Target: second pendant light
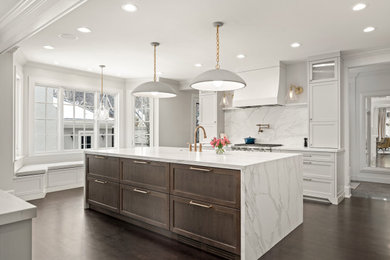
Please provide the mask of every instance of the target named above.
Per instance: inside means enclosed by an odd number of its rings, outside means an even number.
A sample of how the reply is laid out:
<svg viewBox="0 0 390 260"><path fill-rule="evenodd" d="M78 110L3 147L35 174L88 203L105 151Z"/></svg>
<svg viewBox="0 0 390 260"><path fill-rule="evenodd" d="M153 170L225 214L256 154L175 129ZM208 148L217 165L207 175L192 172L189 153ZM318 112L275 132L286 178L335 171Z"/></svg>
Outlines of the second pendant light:
<svg viewBox="0 0 390 260"><path fill-rule="evenodd" d="M150 82L143 83L137 87L135 89L132 93L135 96L145 97L160 98L168 98L175 97L176 93L174 89L167 84L162 82L157 81L156 70L156 47L159 46L159 42L152 42L151 44L154 48L154 76L153 81L148 81Z"/></svg>

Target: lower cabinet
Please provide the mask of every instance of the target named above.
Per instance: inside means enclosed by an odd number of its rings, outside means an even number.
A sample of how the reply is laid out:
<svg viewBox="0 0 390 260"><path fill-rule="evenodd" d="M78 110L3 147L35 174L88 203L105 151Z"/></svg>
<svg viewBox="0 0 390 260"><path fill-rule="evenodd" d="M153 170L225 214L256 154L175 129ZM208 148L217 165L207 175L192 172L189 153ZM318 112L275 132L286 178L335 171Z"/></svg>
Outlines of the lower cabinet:
<svg viewBox="0 0 390 260"><path fill-rule="evenodd" d="M171 231L178 234L222 249L236 254L240 254L240 211L236 209L216 205L208 203L175 196L171 196L170 200L171 222Z"/></svg>
<svg viewBox="0 0 390 260"><path fill-rule="evenodd" d="M120 214L125 215L149 224L157 226L165 229L169 229L169 195L164 193L158 192L153 191L126 185L121 185L120 189L121 191L121 197Z"/></svg>
<svg viewBox="0 0 390 260"><path fill-rule="evenodd" d="M114 212L119 212L119 184L117 183L111 182L104 179L97 178L91 177L87 177L87 202L91 204L96 205Z"/></svg>

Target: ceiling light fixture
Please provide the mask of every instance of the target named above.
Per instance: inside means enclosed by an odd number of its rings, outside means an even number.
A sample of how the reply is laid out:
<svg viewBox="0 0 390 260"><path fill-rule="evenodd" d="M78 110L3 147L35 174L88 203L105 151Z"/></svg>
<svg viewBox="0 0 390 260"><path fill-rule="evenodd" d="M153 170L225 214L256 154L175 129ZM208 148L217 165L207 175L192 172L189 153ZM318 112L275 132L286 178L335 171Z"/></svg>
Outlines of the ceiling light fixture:
<svg viewBox="0 0 390 260"><path fill-rule="evenodd" d="M367 33L367 32L371 32L375 30L377 28L370 26L368 27L366 27L363 31Z"/></svg>
<svg viewBox="0 0 390 260"><path fill-rule="evenodd" d="M290 45L292 48L297 48L301 46L301 44L297 42L295 42Z"/></svg>
<svg viewBox="0 0 390 260"><path fill-rule="evenodd" d="M54 47L50 45L46 45L42 47L48 50L53 50L54 48Z"/></svg>
<svg viewBox="0 0 390 260"><path fill-rule="evenodd" d="M90 28L86 27L81 27L77 28L78 31L84 33L91 33L92 31Z"/></svg>
<svg viewBox="0 0 390 260"><path fill-rule="evenodd" d="M220 69L219 58L220 51L219 32L219 28L224 24L221 22L215 22L213 24L216 28L216 64L215 69L207 71L199 75L194 79L190 85L194 89L205 91L228 91L240 89L245 87L246 85L245 81L239 76L235 73L227 70Z"/></svg>
<svg viewBox="0 0 390 260"><path fill-rule="evenodd" d="M202 64L198 63L193 65L196 67L202 67Z"/></svg>
<svg viewBox="0 0 390 260"><path fill-rule="evenodd" d="M242 59L246 57L244 54L239 54L236 56L238 59Z"/></svg>
<svg viewBox="0 0 390 260"><path fill-rule="evenodd" d="M63 34L59 34L58 37L63 39L70 40L77 40L78 38L78 37L72 34L64 33Z"/></svg>
<svg viewBox="0 0 390 260"><path fill-rule="evenodd" d="M99 66L101 69L101 90L99 104L96 110L94 115L97 120L105 120L109 119L110 108L112 108L112 106L106 94L104 93L103 88L103 70L105 67L105 65L99 65Z"/></svg>
<svg viewBox="0 0 390 260"><path fill-rule="evenodd" d="M133 12L137 11L138 8L134 5L129 3L127 4L125 4L121 6L122 9L127 12Z"/></svg>
<svg viewBox="0 0 390 260"><path fill-rule="evenodd" d="M360 11L366 8L368 6L364 3L359 3L355 5L354 5L352 9L354 11Z"/></svg>
<svg viewBox="0 0 390 260"><path fill-rule="evenodd" d="M142 84L135 88L135 90L131 93L135 96L145 97L162 98L169 98L174 97L176 96L176 92L174 91L172 87L165 83L157 81L156 60L156 47L160 45L159 44L158 42L152 42L151 45L153 46L154 50L154 76L153 81L150 81Z"/></svg>

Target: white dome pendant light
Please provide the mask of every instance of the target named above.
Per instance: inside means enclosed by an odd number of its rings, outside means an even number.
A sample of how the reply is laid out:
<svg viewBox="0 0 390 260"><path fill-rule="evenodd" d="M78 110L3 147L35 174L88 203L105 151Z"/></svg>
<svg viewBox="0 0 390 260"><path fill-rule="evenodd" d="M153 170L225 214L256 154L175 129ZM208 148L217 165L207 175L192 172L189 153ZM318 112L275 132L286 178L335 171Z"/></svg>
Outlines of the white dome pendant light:
<svg viewBox="0 0 390 260"><path fill-rule="evenodd" d="M213 24L216 28L216 65L215 69L207 71L199 75L194 79L190 85L192 88L203 91L230 91L240 89L245 87L246 85L245 81L239 76L235 73L227 70L220 69L219 58L219 51L220 47L219 40L219 27L223 26L223 22L214 22Z"/></svg>
<svg viewBox="0 0 390 260"><path fill-rule="evenodd" d="M109 110L110 110L107 103L108 103L108 98L106 94L104 94L103 89L103 70L105 67L105 65L99 65L99 66L101 69L101 88L100 99L99 104L95 112L95 118L98 120L107 120L109 117Z"/></svg>
<svg viewBox="0 0 390 260"><path fill-rule="evenodd" d="M149 82L144 83L135 88L135 90L131 93L135 96L143 97L162 98L168 98L175 97L176 93L174 89L167 84L162 82L157 81L156 72L156 47L160 45L159 44L158 42L152 42L151 44L154 48L154 80Z"/></svg>

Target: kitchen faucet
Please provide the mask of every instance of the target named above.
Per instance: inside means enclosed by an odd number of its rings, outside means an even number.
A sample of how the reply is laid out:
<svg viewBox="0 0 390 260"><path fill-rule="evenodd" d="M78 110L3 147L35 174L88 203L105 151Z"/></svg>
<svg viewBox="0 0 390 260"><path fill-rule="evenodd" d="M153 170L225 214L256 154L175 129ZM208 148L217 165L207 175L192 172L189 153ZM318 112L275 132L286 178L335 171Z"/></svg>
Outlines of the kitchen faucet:
<svg viewBox="0 0 390 260"><path fill-rule="evenodd" d="M194 151L197 151L197 133L199 129L202 129L204 134L204 138L207 138L206 132L204 128L204 127L199 125L199 126L196 127L194 133ZM202 152L202 145L203 144L199 143L199 151ZM191 152L192 148L192 146L190 143L189 145L189 149Z"/></svg>

